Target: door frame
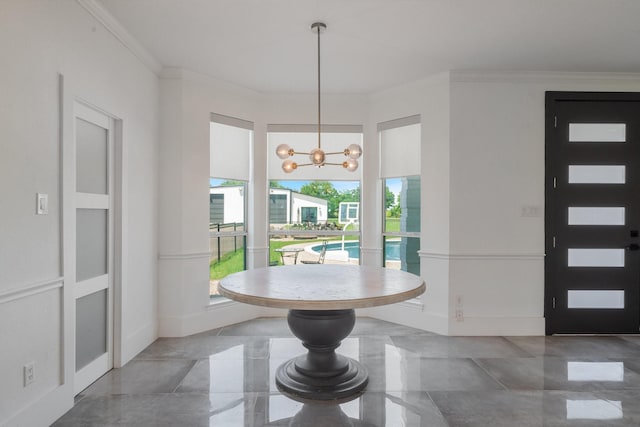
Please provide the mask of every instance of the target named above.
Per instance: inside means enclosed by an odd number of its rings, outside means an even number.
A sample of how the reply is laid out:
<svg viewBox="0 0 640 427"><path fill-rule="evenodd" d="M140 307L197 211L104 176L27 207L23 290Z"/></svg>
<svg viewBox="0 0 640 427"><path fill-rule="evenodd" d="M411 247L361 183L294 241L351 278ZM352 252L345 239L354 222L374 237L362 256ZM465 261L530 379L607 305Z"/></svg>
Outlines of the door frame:
<svg viewBox="0 0 640 427"><path fill-rule="evenodd" d="M61 353L62 366L61 381L75 396L78 392L75 387L76 313L75 285L76 281L76 205L75 200L76 178L75 131L76 105L80 105L108 117L112 125L110 131L112 135L113 147L111 156L113 177L112 200L113 233L111 254L112 258L111 316L110 323L111 332L110 347L111 351L109 364L110 368L122 366L122 297L123 245L123 207L124 157L121 119L79 96L76 87L70 79L60 73L59 77L60 91L60 130L62 143L60 161L60 178L62 213L61 219L62 235L62 273L63 277L62 324L63 335Z"/></svg>
<svg viewBox="0 0 640 427"><path fill-rule="evenodd" d="M554 196L555 159L551 155L551 146L554 142L554 135L556 127L555 111L554 104L558 101L600 101L623 102L628 101L640 102L640 92L600 92L588 91L584 92L566 91L545 91L545 98L545 215L545 254L555 249L553 240L555 224L553 222L554 214L551 202ZM554 319L554 296L556 291L554 287L555 283L552 279L553 269L548 257L545 257L544 276L544 289L545 293L544 300L545 334L550 336L557 331L557 319Z"/></svg>

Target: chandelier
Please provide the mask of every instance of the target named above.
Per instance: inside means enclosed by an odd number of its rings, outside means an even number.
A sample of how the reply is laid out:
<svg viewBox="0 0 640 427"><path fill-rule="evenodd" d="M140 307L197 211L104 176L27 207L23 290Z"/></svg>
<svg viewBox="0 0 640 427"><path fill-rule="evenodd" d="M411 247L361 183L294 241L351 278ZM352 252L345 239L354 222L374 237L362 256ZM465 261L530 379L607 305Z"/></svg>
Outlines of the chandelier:
<svg viewBox="0 0 640 427"><path fill-rule="evenodd" d="M317 32L317 87L318 91L317 98L317 114L318 118L317 137L317 147L308 152L303 152L297 151L286 144L281 144L276 147L276 153L279 158L284 160L282 164L283 171L287 173L291 173L299 167L306 166L311 166L322 167L328 165L341 166L351 172L355 171L358 167L358 163L357 159L362 155L362 149L360 145L356 144L351 144L342 151L334 152L326 152L321 149L321 91L320 68L320 37L321 31L327 28L326 24L321 22L316 22L311 25L311 30ZM310 163L298 163L289 158L295 155L308 155ZM326 157L332 155L343 155L347 158L342 162L327 162Z"/></svg>

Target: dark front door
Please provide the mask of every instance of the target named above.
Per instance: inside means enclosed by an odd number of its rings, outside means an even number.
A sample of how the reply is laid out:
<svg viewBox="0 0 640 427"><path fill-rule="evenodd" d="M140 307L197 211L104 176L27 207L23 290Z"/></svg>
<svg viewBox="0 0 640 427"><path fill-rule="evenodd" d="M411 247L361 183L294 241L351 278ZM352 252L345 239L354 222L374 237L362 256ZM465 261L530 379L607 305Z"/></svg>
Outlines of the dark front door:
<svg viewBox="0 0 640 427"><path fill-rule="evenodd" d="M578 93L548 92L546 98L546 209L545 312L547 333L638 333L640 322L640 245L640 94L618 93Z"/></svg>

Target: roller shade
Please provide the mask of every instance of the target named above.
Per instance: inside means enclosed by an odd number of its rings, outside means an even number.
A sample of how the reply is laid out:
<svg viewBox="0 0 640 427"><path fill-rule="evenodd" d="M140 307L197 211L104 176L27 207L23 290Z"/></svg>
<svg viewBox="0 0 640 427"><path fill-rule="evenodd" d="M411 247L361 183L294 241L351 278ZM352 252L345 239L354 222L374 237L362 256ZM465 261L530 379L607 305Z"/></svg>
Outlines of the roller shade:
<svg viewBox="0 0 640 427"><path fill-rule="evenodd" d="M210 126L210 177L249 181L250 175L250 165L251 145L253 136L252 123L243 120L212 114Z"/></svg>
<svg viewBox="0 0 640 427"><path fill-rule="evenodd" d="M378 126L380 141L380 149L381 177L386 178L416 175L420 175L421 171L420 163L421 133L420 116L412 116L406 118L380 123Z"/></svg>

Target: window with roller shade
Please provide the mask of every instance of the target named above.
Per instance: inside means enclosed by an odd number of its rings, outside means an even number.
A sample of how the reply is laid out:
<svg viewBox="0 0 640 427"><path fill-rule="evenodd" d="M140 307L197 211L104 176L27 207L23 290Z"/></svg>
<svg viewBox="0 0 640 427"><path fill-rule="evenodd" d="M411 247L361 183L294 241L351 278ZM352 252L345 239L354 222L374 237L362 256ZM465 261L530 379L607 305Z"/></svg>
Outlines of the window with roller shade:
<svg viewBox="0 0 640 427"><path fill-rule="evenodd" d="M230 274L246 269L246 254L245 249L248 230L246 226L247 186L248 186L251 149L253 137L253 124L248 121L212 113L210 125L210 168L209 191L209 236L210 258L209 279L210 297L219 297L217 286L219 280Z"/></svg>
<svg viewBox="0 0 640 427"><path fill-rule="evenodd" d="M398 269L420 275L420 261L418 253L420 248L421 194L420 157L421 133L420 116L412 116L406 118L380 123L378 127L381 154L380 163L381 177L383 181L383 210L384 214L383 223L383 262L385 267Z"/></svg>

